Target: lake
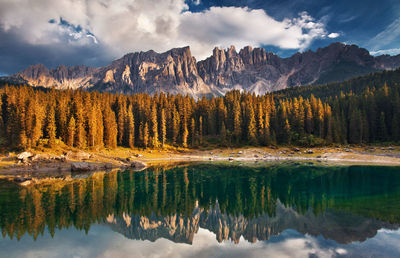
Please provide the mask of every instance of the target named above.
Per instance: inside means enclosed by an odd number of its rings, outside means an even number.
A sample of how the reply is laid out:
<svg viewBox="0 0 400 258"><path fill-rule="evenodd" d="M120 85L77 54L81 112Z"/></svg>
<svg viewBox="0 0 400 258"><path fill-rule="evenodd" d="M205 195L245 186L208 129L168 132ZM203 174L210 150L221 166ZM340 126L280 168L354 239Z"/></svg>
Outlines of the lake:
<svg viewBox="0 0 400 258"><path fill-rule="evenodd" d="M321 164L283 163L234 163L199 163L152 167L142 171L119 171L84 174L73 174L69 177L44 181L38 184L23 187L6 180L0 180L0 225L3 237L0 241L0 257L265 257L334 257L338 256L371 257L400 257L400 167L359 166L326 166Z"/></svg>

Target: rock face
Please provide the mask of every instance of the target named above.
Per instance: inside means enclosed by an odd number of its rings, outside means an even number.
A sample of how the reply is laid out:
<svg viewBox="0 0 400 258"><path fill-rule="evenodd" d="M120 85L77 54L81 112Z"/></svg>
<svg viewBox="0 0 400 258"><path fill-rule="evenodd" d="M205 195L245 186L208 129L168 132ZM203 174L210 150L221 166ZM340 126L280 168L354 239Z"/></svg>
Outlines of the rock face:
<svg viewBox="0 0 400 258"><path fill-rule="evenodd" d="M296 54L288 58L282 58L261 48L246 47L237 52L233 46L225 50L214 48L212 56L199 62L191 55L190 47L176 48L160 54L153 51L130 53L106 66L98 68L92 68L81 66L66 67L62 66L50 70L42 65L34 65L10 77L3 77L2 80L17 83L27 83L33 86L54 87L58 89L78 88L118 93L135 93L144 92L152 94L158 92L189 94L196 97L204 95L222 95L228 91L234 89L245 90L259 94L295 86L340 81L353 77L381 70L390 70L400 68L400 56L390 56L386 55L374 57L366 50L354 45L345 45L341 43L334 43L324 48L320 48L316 52L310 51Z"/></svg>
<svg viewBox="0 0 400 258"><path fill-rule="evenodd" d="M84 66L73 66L71 67L59 66L55 69L50 70L41 64L37 64L29 67L13 76L16 78L19 78L28 82L30 85L35 86L52 87L60 89L64 89L69 88L73 89L82 88L88 88L92 86L90 82L94 73L98 69Z"/></svg>

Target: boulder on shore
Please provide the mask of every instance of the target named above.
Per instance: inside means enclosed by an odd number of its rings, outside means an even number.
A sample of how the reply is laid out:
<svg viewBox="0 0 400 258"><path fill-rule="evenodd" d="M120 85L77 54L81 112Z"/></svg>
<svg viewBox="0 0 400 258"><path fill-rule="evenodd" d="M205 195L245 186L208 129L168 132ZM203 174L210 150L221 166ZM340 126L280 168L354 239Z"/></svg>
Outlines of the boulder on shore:
<svg viewBox="0 0 400 258"><path fill-rule="evenodd" d="M19 160L26 161L34 155L30 152L23 152L19 154L15 157Z"/></svg>
<svg viewBox="0 0 400 258"><path fill-rule="evenodd" d="M71 165L71 171L75 171L73 172L80 171L82 172L86 171L90 171L94 169L94 168L90 163L86 162L72 162Z"/></svg>
<svg viewBox="0 0 400 258"><path fill-rule="evenodd" d="M65 156L66 159L84 160L86 160L90 159L91 155L88 153L81 151L75 152L69 151Z"/></svg>
<svg viewBox="0 0 400 258"><path fill-rule="evenodd" d="M131 162L131 167L135 169L136 170L142 170L146 168L148 166L144 163L139 161L135 161Z"/></svg>

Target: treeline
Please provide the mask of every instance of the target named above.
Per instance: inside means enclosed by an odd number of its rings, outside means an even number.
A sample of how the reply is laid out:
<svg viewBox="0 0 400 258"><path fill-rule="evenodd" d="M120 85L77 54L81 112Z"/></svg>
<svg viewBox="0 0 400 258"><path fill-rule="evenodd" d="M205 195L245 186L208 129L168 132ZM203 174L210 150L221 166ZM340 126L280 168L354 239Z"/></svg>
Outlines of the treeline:
<svg viewBox="0 0 400 258"><path fill-rule="evenodd" d="M188 96L163 94L150 95L146 94L127 95L66 90L62 91L54 90L44 91L24 86L6 86L0 89L0 134L2 146L17 148L30 148L45 144L52 147L61 141L70 146L81 148L94 148L103 147L114 148L118 146L152 148L162 147L166 144L185 147L192 147L207 144L211 142L224 146L255 145L292 145L311 146L338 143L344 144L349 143L355 144L381 142L397 142L400 138L400 100L399 95L400 87L396 85L390 87L385 84L378 88L366 88L364 92L356 95L351 92L322 100L311 95L310 98L277 96L270 94L261 96L232 90L223 97L204 98L196 100Z"/></svg>
<svg viewBox="0 0 400 258"><path fill-rule="evenodd" d="M399 86L400 82L400 69L392 71L383 71L372 74L362 76L351 79L341 82L333 82L326 84L306 86L294 87L282 90L275 93L275 96L280 97L299 97L308 98L312 95L318 98L324 99L330 97L334 97L342 93L347 94L351 92L354 94L361 94L365 92L366 88L371 87L379 88L384 86L385 84L391 87Z"/></svg>

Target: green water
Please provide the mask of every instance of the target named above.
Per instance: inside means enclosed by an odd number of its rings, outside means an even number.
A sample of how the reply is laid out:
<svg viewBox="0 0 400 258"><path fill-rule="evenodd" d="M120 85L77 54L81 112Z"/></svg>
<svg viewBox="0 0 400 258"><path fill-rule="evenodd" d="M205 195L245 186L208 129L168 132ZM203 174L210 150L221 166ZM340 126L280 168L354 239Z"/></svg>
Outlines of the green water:
<svg viewBox="0 0 400 258"><path fill-rule="evenodd" d="M151 168L140 172L130 171L102 172L89 175L74 175L70 178L24 187L8 181L0 181L0 225L3 237L0 241L0 257L6 257L178 257L210 257L308 256L378 256L395 257L400 255L400 182L400 167L353 166L349 167L320 166L290 163L236 164L215 164L205 163Z"/></svg>

